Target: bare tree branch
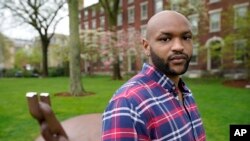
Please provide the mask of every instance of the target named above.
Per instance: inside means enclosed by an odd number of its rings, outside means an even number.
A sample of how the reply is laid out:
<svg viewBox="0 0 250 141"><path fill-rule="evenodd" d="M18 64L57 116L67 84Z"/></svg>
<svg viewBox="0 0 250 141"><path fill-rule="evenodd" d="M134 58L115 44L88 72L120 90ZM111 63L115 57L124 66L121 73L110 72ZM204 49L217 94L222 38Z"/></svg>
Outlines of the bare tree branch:
<svg viewBox="0 0 250 141"><path fill-rule="evenodd" d="M47 56L48 48L50 41L54 34L56 27L60 21L65 17L59 14L63 10L65 3L66 5L66 0L1 0L0 2L0 6L5 10L9 10L15 18L17 22L25 23L32 26L39 34L41 42L43 55L43 75L46 76L48 75L48 69ZM48 33L50 30L51 34Z"/></svg>

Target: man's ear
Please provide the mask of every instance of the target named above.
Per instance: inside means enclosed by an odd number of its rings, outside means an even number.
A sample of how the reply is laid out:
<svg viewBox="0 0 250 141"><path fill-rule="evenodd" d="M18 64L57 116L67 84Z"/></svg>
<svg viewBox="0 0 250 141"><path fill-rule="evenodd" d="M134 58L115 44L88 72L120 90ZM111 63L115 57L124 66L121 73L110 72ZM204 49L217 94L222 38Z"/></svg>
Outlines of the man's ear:
<svg viewBox="0 0 250 141"><path fill-rule="evenodd" d="M144 52L146 56L150 56L150 47L148 41L144 38L143 37L142 41Z"/></svg>

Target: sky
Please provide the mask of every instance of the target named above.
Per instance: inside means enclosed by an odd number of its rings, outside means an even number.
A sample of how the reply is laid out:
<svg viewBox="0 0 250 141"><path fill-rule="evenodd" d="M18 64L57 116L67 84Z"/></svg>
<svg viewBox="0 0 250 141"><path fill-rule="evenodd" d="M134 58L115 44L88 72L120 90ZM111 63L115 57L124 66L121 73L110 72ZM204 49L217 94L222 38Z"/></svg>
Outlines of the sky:
<svg viewBox="0 0 250 141"><path fill-rule="evenodd" d="M18 26L14 28L9 26L8 22L12 22L10 21L4 22L5 24L3 25L0 23L2 27L0 31L4 33L7 36L12 38L25 39L32 39L33 37L38 35L36 31L30 26L26 25L27 26ZM60 21L60 22L57 27L55 31L55 33L59 33L68 35L69 33L69 21L68 17L67 17ZM86 7L98 2L98 0L84 0L84 6ZM7 16L10 13L6 13Z"/></svg>

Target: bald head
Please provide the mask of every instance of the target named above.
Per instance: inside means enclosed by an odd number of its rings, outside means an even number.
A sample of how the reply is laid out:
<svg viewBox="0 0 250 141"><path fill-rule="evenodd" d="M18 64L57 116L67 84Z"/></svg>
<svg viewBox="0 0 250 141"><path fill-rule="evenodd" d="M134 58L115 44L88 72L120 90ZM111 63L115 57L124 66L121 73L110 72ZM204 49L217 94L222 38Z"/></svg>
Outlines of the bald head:
<svg viewBox="0 0 250 141"><path fill-rule="evenodd" d="M170 22L171 23L172 23L171 25L175 25L177 29L179 24L187 24L190 28L191 31L191 27L189 22L185 16L175 11L166 10L161 12L160 12L151 17L148 22L147 27L146 38L149 39L150 37L154 32L162 27L170 26Z"/></svg>

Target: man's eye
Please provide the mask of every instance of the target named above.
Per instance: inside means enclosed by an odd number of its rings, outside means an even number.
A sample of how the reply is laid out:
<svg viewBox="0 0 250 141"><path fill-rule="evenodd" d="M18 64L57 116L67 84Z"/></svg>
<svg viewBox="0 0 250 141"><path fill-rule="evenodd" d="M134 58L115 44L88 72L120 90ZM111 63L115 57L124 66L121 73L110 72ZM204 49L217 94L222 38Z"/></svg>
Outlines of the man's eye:
<svg viewBox="0 0 250 141"><path fill-rule="evenodd" d="M186 35L182 37L184 38L182 39L187 40L192 40L192 35Z"/></svg>
<svg viewBox="0 0 250 141"><path fill-rule="evenodd" d="M167 42L171 40L171 38L167 37L163 37L165 38L161 38L158 40L165 42Z"/></svg>

